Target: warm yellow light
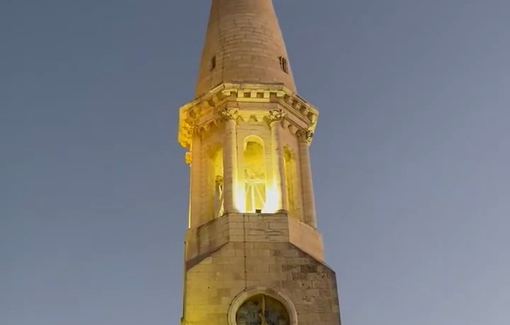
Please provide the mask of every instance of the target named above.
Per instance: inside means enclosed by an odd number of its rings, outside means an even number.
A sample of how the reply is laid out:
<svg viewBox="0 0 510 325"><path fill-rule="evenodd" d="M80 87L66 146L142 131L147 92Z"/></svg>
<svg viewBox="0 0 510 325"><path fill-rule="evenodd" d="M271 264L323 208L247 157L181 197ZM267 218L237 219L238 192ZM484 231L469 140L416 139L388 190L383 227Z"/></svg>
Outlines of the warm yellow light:
<svg viewBox="0 0 510 325"><path fill-rule="evenodd" d="M237 180L234 185L235 189L234 196L234 202L236 209L240 212L246 212L245 209L245 192L243 184L240 184Z"/></svg>
<svg viewBox="0 0 510 325"><path fill-rule="evenodd" d="M278 210L280 206L279 193L276 186L275 185L273 181L270 185L270 186L266 187L266 201L262 212L267 213L274 213Z"/></svg>
<svg viewBox="0 0 510 325"><path fill-rule="evenodd" d="M266 200L263 207L262 212L265 213L274 213L278 211L281 207L281 194L273 181L269 186L266 186L266 191L265 196ZM239 212L244 213L252 213L255 211L246 211L246 196L244 183L236 182L235 187L235 206Z"/></svg>

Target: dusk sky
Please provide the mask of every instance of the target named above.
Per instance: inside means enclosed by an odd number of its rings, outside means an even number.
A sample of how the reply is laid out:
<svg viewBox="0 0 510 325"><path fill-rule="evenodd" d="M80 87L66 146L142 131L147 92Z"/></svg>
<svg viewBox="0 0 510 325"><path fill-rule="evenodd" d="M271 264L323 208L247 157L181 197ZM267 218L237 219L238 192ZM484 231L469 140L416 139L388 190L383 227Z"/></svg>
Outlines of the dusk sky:
<svg viewBox="0 0 510 325"><path fill-rule="evenodd" d="M274 0L299 94L319 109L320 116L311 151L318 224L324 238L326 261L337 273L343 325L510 325L510 0ZM184 163L184 149L177 144L178 107L192 99L210 6L210 0L86 0L2 0L0 10L0 325L179 325L182 310L183 242L187 224L189 166Z"/></svg>

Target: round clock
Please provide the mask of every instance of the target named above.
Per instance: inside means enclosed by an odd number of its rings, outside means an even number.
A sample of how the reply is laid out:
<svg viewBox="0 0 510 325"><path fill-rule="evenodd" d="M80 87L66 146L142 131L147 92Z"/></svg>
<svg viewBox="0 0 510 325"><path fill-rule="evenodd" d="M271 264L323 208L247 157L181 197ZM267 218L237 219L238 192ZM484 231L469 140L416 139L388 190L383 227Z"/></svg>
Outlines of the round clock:
<svg viewBox="0 0 510 325"><path fill-rule="evenodd" d="M289 315L283 304L278 300L263 294L252 296L239 307L236 313L236 321L237 325L289 325Z"/></svg>

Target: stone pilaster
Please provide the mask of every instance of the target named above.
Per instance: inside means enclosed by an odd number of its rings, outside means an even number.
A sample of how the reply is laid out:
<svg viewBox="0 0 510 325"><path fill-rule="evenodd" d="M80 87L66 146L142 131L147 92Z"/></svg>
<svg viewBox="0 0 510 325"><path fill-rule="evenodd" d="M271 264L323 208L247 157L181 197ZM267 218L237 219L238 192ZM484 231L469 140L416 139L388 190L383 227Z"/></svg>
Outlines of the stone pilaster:
<svg viewBox="0 0 510 325"><path fill-rule="evenodd" d="M287 187L285 175L284 164L283 150L280 136L281 122L286 113L281 110L273 110L269 112L268 120L269 120L271 131L272 147L274 151L273 162L273 170L274 184L277 188L277 196L278 209L285 211L288 211Z"/></svg>
<svg viewBox="0 0 510 325"><path fill-rule="evenodd" d="M192 174L193 172L191 167L192 161L192 156L191 149L188 153L187 151L185 155L185 160L186 164L190 166L189 178L188 203L188 229L191 228L191 217L192 197L192 184L193 186L192 179Z"/></svg>
<svg viewBox="0 0 510 325"><path fill-rule="evenodd" d="M309 146L313 134L310 130L302 129L304 130L299 130L297 134L299 139L299 148L301 179L303 200L304 218L305 223L316 229L317 227L316 214L314 197L312 177L309 153Z"/></svg>
<svg viewBox="0 0 510 325"><path fill-rule="evenodd" d="M202 208L201 210L202 205L200 193L202 189L202 172L203 168L202 163L202 148L201 141L202 143L201 134L195 127L192 132L193 142L192 140L191 152L185 156L191 167L191 187L190 196L191 208L189 220L189 227L192 228L198 227L202 222Z"/></svg>
<svg viewBox="0 0 510 325"><path fill-rule="evenodd" d="M237 191L236 187L238 166L237 168L237 125L238 109L231 109L227 108L220 113L225 122L225 129L223 151L223 173L224 187L223 191L224 199L224 212L228 213L239 212L235 205Z"/></svg>

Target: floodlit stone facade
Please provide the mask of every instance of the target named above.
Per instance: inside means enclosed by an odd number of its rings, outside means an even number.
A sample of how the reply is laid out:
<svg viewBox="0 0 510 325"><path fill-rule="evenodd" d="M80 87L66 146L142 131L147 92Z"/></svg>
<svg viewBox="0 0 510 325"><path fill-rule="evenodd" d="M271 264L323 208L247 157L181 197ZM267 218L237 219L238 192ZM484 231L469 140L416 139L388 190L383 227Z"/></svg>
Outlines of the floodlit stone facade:
<svg viewBox="0 0 510 325"><path fill-rule="evenodd" d="M213 0L196 89L196 98L180 108L178 141L188 150L185 157L190 169L189 229L186 235L183 314L182 323L192 325L327 325L341 325L335 274L324 262L322 238L317 228L309 150L318 115L317 109L297 95L283 40L271 0Z"/></svg>

